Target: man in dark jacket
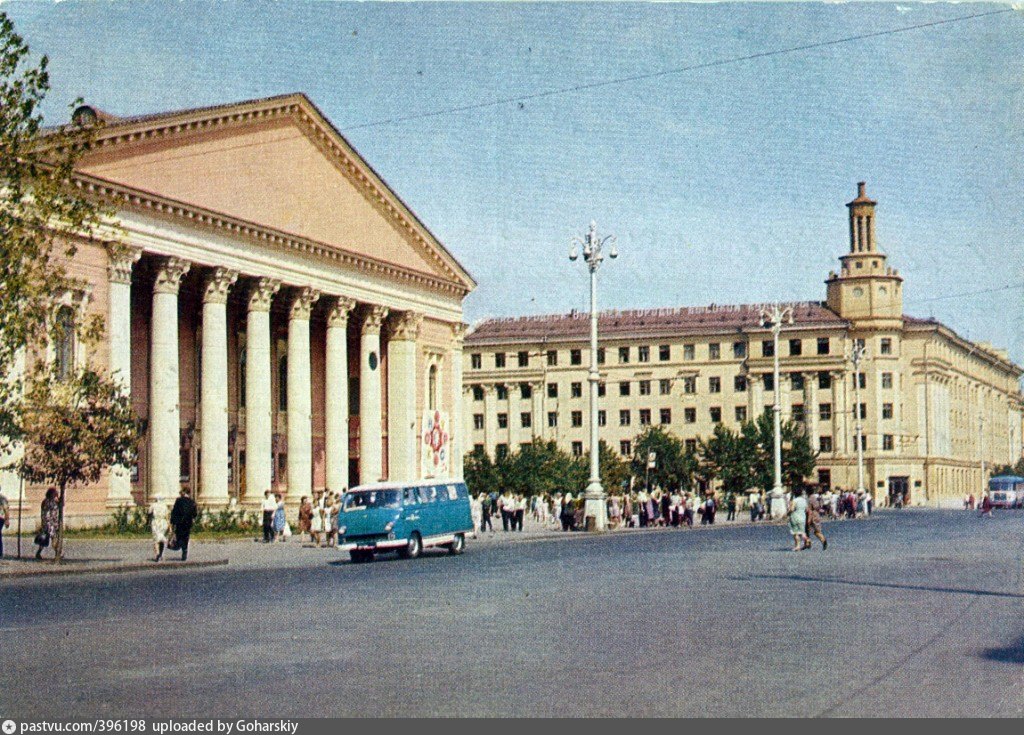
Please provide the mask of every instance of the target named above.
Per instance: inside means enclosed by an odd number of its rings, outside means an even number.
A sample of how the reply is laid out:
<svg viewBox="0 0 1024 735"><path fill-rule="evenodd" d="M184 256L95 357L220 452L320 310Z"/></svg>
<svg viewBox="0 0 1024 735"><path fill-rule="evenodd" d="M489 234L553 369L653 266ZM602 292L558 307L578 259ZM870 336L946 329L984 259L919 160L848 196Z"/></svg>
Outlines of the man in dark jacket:
<svg viewBox="0 0 1024 735"><path fill-rule="evenodd" d="M193 524L198 514L196 503L191 499L189 488L182 488L179 497L175 502L170 515L170 522L174 530L176 546L182 553L182 561L187 560L189 538Z"/></svg>

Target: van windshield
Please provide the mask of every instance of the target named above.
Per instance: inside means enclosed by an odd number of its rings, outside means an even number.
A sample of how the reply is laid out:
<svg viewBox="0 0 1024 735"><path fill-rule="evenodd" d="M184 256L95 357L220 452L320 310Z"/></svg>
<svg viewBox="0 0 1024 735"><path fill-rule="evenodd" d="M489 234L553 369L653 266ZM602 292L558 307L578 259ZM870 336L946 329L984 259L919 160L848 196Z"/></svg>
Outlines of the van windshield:
<svg viewBox="0 0 1024 735"><path fill-rule="evenodd" d="M344 507L345 512L372 508L401 508L400 495L399 490L377 490L375 491L364 491L349 493L345 496Z"/></svg>

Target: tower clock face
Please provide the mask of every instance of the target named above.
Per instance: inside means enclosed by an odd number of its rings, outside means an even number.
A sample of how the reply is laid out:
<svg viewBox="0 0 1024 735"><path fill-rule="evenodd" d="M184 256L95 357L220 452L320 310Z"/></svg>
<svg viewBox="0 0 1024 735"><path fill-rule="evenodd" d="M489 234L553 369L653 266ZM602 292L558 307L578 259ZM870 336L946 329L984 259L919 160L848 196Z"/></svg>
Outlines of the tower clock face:
<svg viewBox="0 0 1024 735"><path fill-rule="evenodd" d="M864 292L862 288L861 287L857 287L853 289L853 294L855 297L859 297L863 296Z"/></svg>

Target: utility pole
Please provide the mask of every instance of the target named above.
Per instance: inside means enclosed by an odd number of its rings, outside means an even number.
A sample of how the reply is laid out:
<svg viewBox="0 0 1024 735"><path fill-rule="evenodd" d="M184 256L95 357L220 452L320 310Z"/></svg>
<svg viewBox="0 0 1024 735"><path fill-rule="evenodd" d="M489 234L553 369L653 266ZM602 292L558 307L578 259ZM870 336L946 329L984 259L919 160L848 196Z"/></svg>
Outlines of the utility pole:
<svg viewBox="0 0 1024 735"><path fill-rule="evenodd" d="M864 478L863 449L863 431L860 392L860 364L865 352L864 344L860 340L855 340L851 353L850 359L854 367L854 381L855 403L854 407L857 457L858 481L857 493L865 491Z"/></svg>
<svg viewBox="0 0 1024 735"><path fill-rule="evenodd" d="M575 261L579 256L577 245L582 246L582 253L590 274L590 364L588 377L590 393L590 477L585 493L585 523L588 530L602 532L607 529L607 510L604 490L601 483L599 460L598 396L599 374L597 359L598 345L597 272L604 259L602 252L605 245L610 246L608 255L612 260L617 257L614 235L599 237L596 224L593 220L585 237L575 237L569 255L570 261Z"/></svg>
<svg viewBox="0 0 1024 735"><path fill-rule="evenodd" d="M984 413L983 410L979 413L979 447L980 457L981 479L981 493L978 498L983 498L987 488L985 476L986 470L984 438Z"/></svg>
<svg viewBox="0 0 1024 735"><path fill-rule="evenodd" d="M771 308L761 308L761 319L763 324L770 327L773 337L774 400L773 407L774 429L774 484L771 495L770 511L773 518L780 518L786 515L786 508L782 483L781 458L781 397L779 351L779 339L783 323L793 325L793 309L775 304Z"/></svg>

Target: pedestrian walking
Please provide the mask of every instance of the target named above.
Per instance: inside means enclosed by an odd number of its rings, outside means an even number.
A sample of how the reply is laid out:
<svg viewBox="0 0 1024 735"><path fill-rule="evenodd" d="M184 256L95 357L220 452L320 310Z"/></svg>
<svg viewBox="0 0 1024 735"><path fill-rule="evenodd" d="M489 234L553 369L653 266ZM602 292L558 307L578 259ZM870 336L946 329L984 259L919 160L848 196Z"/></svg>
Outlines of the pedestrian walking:
<svg viewBox="0 0 1024 735"><path fill-rule="evenodd" d="M576 528L574 503L570 500L563 503L563 506L560 518L563 532L574 531Z"/></svg>
<svg viewBox="0 0 1024 735"><path fill-rule="evenodd" d="M807 497L807 514L805 538L805 548L810 548L812 544L810 540L812 534L821 542L823 551L828 548L828 542L821 529L821 515L823 510L823 506L820 494L816 490Z"/></svg>
<svg viewBox="0 0 1024 735"><path fill-rule="evenodd" d="M702 507L703 511L702 518L702 525L714 525L717 508L717 502L713 491L710 491L706 498Z"/></svg>
<svg viewBox="0 0 1024 735"><path fill-rule="evenodd" d="M490 498L481 492L478 498L481 513L480 528L481 533L486 530L494 531L492 519L492 504Z"/></svg>
<svg viewBox="0 0 1024 735"><path fill-rule="evenodd" d="M182 554L181 560L186 562L187 558L191 530L199 512L188 488L182 488L178 497L171 511L170 523L174 530L175 549L180 549Z"/></svg>
<svg viewBox="0 0 1024 735"><path fill-rule="evenodd" d="M513 526L513 530L522 532L527 502L525 497L521 493L515 500L514 509Z"/></svg>
<svg viewBox="0 0 1024 735"><path fill-rule="evenodd" d="M979 517L993 517L993 510L994 506L988 492L985 490L980 505L980 510Z"/></svg>
<svg viewBox="0 0 1024 735"><path fill-rule="evenodd" d="M161 561L168 539L169 523L169 512L166 504L161 498L157 497L151 505L149 514L151 530L154 546L154 562Z"/></svg>
<svg viewBox="0 0 1024 735"><path fill-rule="evenodd" d="M4 553L3 538L3 530L10 527L10 507L7 498L0 491L0 558L2 558Z"/></svg>
<svg viewBox="0 0 1024 735"><path fill-rule="evenodd" d="M794 546L791 551L800 551L804 549L807 541L806 533L807 521L807 500L803 496L803 488L795 488L788 505L789 529L794 538Z"/></svg>
<svg viewBox="0 0 1024 735"><path fill-rule="evenodd" d="M268 488L265 492L265 496L262 502L262 520L263 542L268 543L274 539L274 533L273 519L277 508L277 502L272 493Z"/></svg>
<svg viewBox="0 0 1024 735"><path fill-rule="evenodd" d="M311 534L313 542L318 549L321 545L321 538L325 536L329 526L324 524L327 518L326 507L326 500L322 491L315 491L314 496L311 524Z"/></svg>
<svg viewBox="0 0 1024 735"><path fill-rule="evenodd" d="M281 494L275 494L276 505L273 517L273 531L275 540L283 542L286 525L285 505Z"/></svg>
<svg viewBox="0 0 1024 735"><path fill-rule="evenodd" d="M748 494L748 503L751 523L755 523L758 519L760 499L760 493L752 488Z"/></svg>
<svg viewBox="0 0 1024 735"><path fill-rule="evenodd" d="M40 507L40 530L35 539L35 543L38 547L35 555L35 559L41 559L43 550L51 545L59 530L59 513L58 492L56 488L52 487L47 490Z"/></svg>
<svg viewBox="0 0 1024 735"><path fill-rule="evenodd" d="M336 547L339 528L339 515L341 511L341 502L342 496L329 490L329 503L327 508L328 516L328 539L327 543L328 547Z"/></svg>
<svg viewBox="0 0 1024 735"><path fill-rule="evenodd" d="M307 496L303 496L300 501L300 505L298 515L298 528L300 536L300 541L303 534L308 534L312 542L312 517L313 511L311 502Z"/></svg>
<svg viewBox="0 0 1024 735"><path fill-rule="evenodd" d="M727 521L731 521L736 519L737 500L734 493L729 493L727 501Z"/></svg>

